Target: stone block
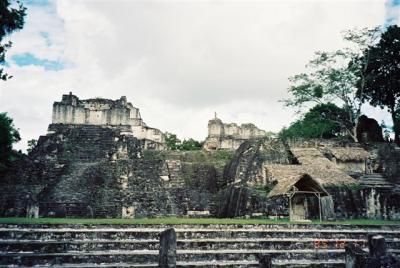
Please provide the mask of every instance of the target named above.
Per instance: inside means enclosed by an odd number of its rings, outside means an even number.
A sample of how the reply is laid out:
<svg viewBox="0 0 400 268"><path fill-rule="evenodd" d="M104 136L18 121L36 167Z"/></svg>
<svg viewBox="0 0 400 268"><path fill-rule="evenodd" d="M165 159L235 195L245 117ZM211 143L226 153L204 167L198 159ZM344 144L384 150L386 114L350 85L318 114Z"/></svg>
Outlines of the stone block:
<svg viewBox="0 0 400 268"><path fill-rule="evenodd" d="M169 268L176 267L176 233L174 229L173 228L169 228L164 231L160 234L160 239L159 260L159 267L162 268Z"/></svg>

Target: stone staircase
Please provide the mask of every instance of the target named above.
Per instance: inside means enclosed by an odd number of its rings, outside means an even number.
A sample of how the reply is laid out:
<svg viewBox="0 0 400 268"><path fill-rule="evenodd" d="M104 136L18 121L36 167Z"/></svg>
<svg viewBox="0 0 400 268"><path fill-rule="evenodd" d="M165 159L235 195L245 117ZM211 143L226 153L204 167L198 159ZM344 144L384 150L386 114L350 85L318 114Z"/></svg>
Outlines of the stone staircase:
<svg viewBox="0 0 400 268"><path fill-rule="evenodd" d="M274 267L344 267L344 246L351 241L366 247L368 234L382 234L386 239L389 250L394 254L400 254L400 226L309 225L305 224L281 225L180 225L174 226L177 236L177 267L258 267L258 257L267 254L272 255ZM75 225L53 226L45 225L8 225L2 224L0 228L0 267L24 267L28 266L43 267L55 266L60 267L158 267L159 233L172 226L150 225L113 225L91 226Z"/></svg>
<svg viewBox="0 0 400 268"><path fill-rule="evenodd" d="M387 188L391 188L394 187L394 184L388 181L379 173L372 173L368 174L364 174L360 177L359 181L362 186L371 187Z"/></svg>

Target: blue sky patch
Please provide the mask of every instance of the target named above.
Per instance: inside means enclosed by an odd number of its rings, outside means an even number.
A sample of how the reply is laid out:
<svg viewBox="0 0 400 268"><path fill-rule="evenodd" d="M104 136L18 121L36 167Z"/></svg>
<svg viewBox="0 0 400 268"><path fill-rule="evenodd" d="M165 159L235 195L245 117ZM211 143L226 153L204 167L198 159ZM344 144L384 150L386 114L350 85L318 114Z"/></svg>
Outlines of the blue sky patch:
<svg viewBox="0 0 400 268"><path fill-rule="evenodd" d="M46 44L48 47L52 45L52 43L49 36L49 33L45 32L40 32L40 36L45 39Z"/></svg>
<svg viewBox="0 0 400 268"><path fill-rule="evenodd" d="M386 16L384 26L385 28L391 25L395 25L399 18L399 16L400 0L388 0L385 4L386 12Z"/></svg>
<svg viewBox="0 0 400 268"><path fill-rule="evenodd" d="M46 59L42 59L38 58L32 54L30 53L23 53L25 54L21 54L12 56L12 60L19 66L27 66L29 65L42 66L47 70L52 70L57 71L61 70L65 68L65 64L63 62L59 61L54 61Z"/></svg>
<svg viewBox="0 0 400 268"><path fill-rule="evenodd" d="M50 0L23 0L22 3L27 5L36 6L45 6L50 4Z"/></svg>

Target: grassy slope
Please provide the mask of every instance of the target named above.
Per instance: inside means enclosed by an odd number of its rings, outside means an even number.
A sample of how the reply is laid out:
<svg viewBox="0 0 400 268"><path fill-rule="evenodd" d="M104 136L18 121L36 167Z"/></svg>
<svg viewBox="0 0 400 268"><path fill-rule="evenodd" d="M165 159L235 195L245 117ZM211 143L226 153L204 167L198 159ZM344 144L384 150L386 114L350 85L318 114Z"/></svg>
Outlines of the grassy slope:
<svg viewBox="0 0 400 268"><path fill-rule="evenodd" d="M153 218L131 219L89 219L67 218L41 218L37 219L27 218L0 218L0 224L74 224L136 224L155 224L153 225L162 224L172 225L179 224L289 224L288 220L284 220L254 219L228 219L206 218L183 218L168 217L164 218ZM322 222L322 224L337 224L368 225L400 225L400 221L371 220L365 219L356 219L358 220L331 221ZM310 224L321 224L318 220L311 222L307 222ZM296 222L290 222L295 224ZM305 222L297 222L301 223Z"/></svg>

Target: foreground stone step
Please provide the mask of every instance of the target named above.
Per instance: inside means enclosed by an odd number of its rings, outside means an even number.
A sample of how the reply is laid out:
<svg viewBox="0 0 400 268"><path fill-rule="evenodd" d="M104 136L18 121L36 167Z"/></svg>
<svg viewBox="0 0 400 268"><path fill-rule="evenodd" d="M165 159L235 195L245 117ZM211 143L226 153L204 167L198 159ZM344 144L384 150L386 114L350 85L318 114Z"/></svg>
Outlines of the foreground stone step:
<svg viewBox="0 0 400 268"><path fill-rule="evenodd" d="M367 234L382 234L387 240L388 246L392 252L399 254L400 246L400 229L396 226L362 226L340 225L336 226L328 225L299 225L182 225L176 226L178 267L258 267L258 257L268 253L273 259L274 267L344 267L344 244L351 242L356 242L365 247ZM0 225L0 267L6 267L10 265L21 267L27 266L46 267L53 265L59 267L157 267L158 259L159 235L167 226L81 226L48 226L42 225L30 226Z"/></svg>
<svg viewBox="0 0 400 268"><path fill-rule="evenodd" d="M347 239L349 238L335 239L305 238L246 238L224 239L219 238L209 239L182 239L177 241L177 249L184 249L221 249L296 249L300 248L304 249L327 248L342 248L350 242L365 246L367 245L367 239ZM0 240L0 251L7 252L46 252L51 253L71 251L98 251L118 248L120 250L159 250L159 240L122 239L120 240L101 240L97 239L89 240L66 240L62 241L52 240L19 240L12 239L8 240ZM389 248L400 248L400 239L386 239Z"/></svg>
<svg viewBox="0 0 400 268"><path fill-rule="evenodd" d="M177 268L184 268L197 267L208 268L224 267L241 268L259 268L259 263L256 261L209 261L207 262L177 262ZM273 262L273 267L299 267L330 268L345 267L345 260L324 260L320 261L318 260L314 261L306 260L296 260L294 261L287 261ZM79 267L86 268L107 268L128 267L149 268L158 267L158 263L149 263L145 264L137 263L124 263L120 262L118 263L101 263L103 264L91 263L82 264L66 263L57 265L57 267L62 268L66 267L71 268L75 268ZM40 268L55 267L49 265L35 265L35 268ZM9 266L0 265L0 268Z"/></svg>
<svg viewBox="0 0 400 268"><path fill-rule="evenodd" d="M258 229L224 228L190 228L186 229L176 229L177 236L178 240L185 239L208 238L291 238L300 238L336 238L365 239L367 234L379 234L383 235L387 238L400 238L400 230L376 229L360 229L356 230L352 229L320 229L316 228L304 229L277 229L273 228L269 229ZM159 235L164 229L143 228L109 229L70 229L66 228L56 229L36 229L0 228L0 240L9 239L32 240L74 240L97 239L148 239L159 240Z"/></svg>
<svg viewBox="0 0 400 268"><path fill-rule="evenodd" d="M110 263L121 262L140 263L145 264L158 262L158 251L154 250L141 250L133 251L110 250L106 251L76 252L53 253L9 252L0 252L0 265L59 265L65 263L72 263L76 264L89 263ZM309 249L283 250L264 249L252 250L177 250L177 260L180 262L207 262L246 261L258 262L257 255L263 255L267 254L271 256L275 262L302 260L315 261L344 259L344 249L321 249L317 250ZM392 250L390 251L399 254L399 250Z"/></svg>
<svg viewBox="0 0 400 268"><path fill-rule="evenodd" d="M152 250L123 251L119 250L110 250L106 251L76 252L52 253L38 253L22 252L18 253L12 252L0 252L0 264L4 265L7 264L26 265L43 264L58 265L64 263L101 263L124 262L142 263L144 264L158 261L158 251ZM289 259L314 259L318 260L331 259L338 259L345 251L341 249L315 250L304 250L300 249L294 250L281 250L260 249L256 250L177 250L177 260L181 262L190 262L195 261L199 262L216 261L258 261L257 255L262 255L269 254L273 256L275 261Z"/></svg>

